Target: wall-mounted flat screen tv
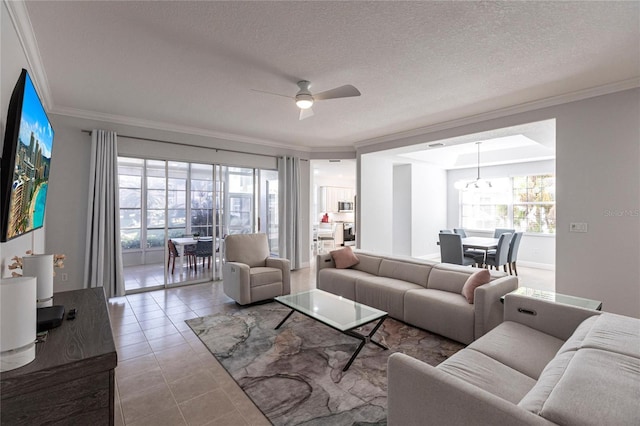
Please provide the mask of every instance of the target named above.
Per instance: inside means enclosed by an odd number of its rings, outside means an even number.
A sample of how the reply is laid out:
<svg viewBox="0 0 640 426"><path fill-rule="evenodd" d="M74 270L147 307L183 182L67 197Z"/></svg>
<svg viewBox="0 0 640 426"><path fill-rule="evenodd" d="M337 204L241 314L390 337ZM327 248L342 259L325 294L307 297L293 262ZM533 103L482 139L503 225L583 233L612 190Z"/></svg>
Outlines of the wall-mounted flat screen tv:
<svg viewBox="0 0 640 426"><path fill-rule="evenodd" d="M54 132L43 106L27 71L23 69L11 97L7 116L1 164L0 182L1 208L1 231L0 240L4 242L20 236L43 226L51 161Z"/></svg>

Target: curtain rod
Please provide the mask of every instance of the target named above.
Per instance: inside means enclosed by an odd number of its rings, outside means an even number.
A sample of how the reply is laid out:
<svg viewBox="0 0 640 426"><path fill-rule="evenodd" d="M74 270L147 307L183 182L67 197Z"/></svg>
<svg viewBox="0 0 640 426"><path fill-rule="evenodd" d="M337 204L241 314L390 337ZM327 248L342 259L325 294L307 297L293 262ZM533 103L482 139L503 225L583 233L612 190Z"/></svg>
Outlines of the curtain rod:
<svg viewBox="0 0 640 426"><path fill-rule="evenodd" d="M155 139L142 137L123 135L115 133L120 137L138 140L155 142L166 143L178 144L179 145L197 148L212 149L216 152L222 151L226 152L243 154L269 157L276 158L281 157L276 155L252 153L244 151L226 149L218 148L210 148L198 145L181 143L172 141ZM81 132L91 135L93 131L91 130L81 129ZM309 161L306 159L302 159L301 157L300 161Z"/></svg>

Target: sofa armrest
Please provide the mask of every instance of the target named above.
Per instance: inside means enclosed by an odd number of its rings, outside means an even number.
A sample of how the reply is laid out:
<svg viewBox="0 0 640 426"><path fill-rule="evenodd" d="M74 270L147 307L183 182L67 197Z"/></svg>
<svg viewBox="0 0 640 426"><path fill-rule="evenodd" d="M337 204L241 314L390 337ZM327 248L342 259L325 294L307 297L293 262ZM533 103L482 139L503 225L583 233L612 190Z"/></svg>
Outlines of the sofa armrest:
<svg viewBox="0 0 640 426"><path fill-rule="evenodd" d="M504 320L516 322L565 341L571 336L580 323L586 319L594 315L599 315L600 311L593 310L559 303L553 301L516 294L506 294L504 304Z"/></svg>
<svg viewBox="0 0 640 426"><path fill-rule="evenodd" d="M233 299L240 304L243 305L251 303L250 284L250 269L248 265L237 262L225 262L223 265L223 289L225 294Z"/></svg>
<svg viewBox="0 0 640 426"><path fill-rule="evenodd" d="M439 425L551 425L552 423L486 391L405 354L395 353L390 356L388 362L388 412L387 421L389 426L404 426L432 424Z"/></svg>
<svg viewBox="0 0 640 426"><path fill-rule="evenodd" d="M283 258L266 258L266 266L280 269L282 272L283 294L284 295L291 293L290 280L290 260Z"/></svg>
<svg viewBox="0 0 640 426"><path fill-rule="evenodd" d="M319 273L321 269L328 268L335 268L335 263L332 258L330 254L327 253L323 254L318 254L316 257L316 286L319 282Z"/></svg>
<svg viewBox="0 0 640 426"><path fill-rule="evenodd" d="M498 325L503 322L503 305L500 299L503 296L518 288L518 277L507 276L494 280L487 284L477 287L474 292L474 339L477 339Z"/></svg>

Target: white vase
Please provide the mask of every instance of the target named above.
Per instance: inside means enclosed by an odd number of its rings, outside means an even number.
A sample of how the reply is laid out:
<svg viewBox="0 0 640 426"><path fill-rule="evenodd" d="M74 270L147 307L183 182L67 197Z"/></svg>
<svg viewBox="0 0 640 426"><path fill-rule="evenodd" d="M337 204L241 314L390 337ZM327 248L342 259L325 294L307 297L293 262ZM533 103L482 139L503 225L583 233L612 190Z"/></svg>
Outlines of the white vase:
<svg viewBox="0 0 640 426"><path fill-rule="evenodd" d="M37 307L45 307L53 305L53 254L42 254L40 255L27 255L23 257L23 265L22 270L25 277L29 276L37 278Z"/></svg>

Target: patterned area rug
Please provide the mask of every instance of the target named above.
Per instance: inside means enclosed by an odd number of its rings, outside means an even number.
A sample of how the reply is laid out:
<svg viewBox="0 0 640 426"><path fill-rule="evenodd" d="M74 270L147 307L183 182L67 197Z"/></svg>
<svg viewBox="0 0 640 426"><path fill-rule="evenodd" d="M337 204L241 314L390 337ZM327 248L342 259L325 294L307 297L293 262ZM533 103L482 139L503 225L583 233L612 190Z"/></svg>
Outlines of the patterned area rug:
<svg viewBox="0 0 640 426"><path fill-rule="evenodd" d="M277 330L273 329L291 310L273 302L241 309L236 312L192 319L186 322L245 392L274 425L386 425L387 389L386 369L388 356L394 352L402 352L433 365L438 364L462 348L461 344L388 318L375 335L375 339L388 346L391 350L384 350L372 344L366 344L347 372L341 371L359 344L357 339L347 336L296 312ZM373 325L368 325L358 332L366 335Z"/></svg>

